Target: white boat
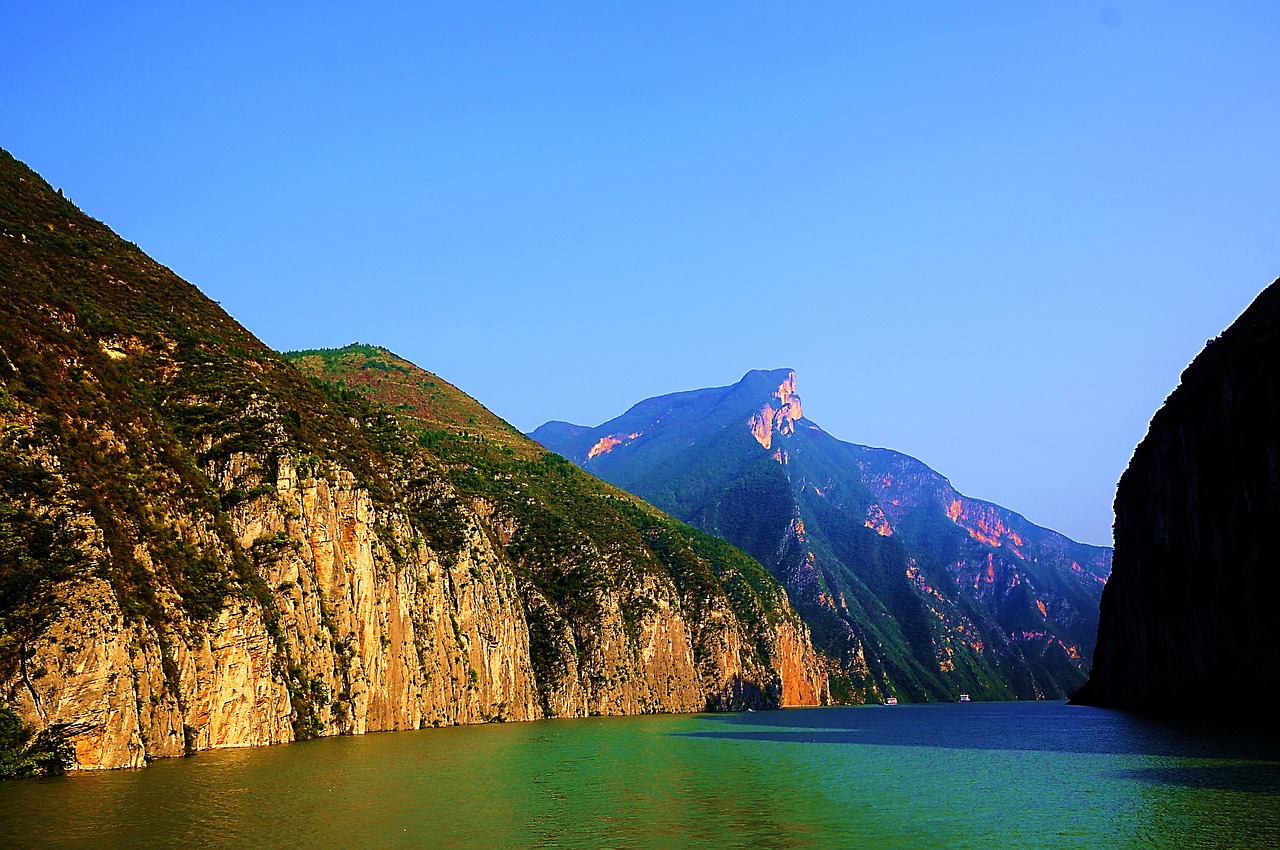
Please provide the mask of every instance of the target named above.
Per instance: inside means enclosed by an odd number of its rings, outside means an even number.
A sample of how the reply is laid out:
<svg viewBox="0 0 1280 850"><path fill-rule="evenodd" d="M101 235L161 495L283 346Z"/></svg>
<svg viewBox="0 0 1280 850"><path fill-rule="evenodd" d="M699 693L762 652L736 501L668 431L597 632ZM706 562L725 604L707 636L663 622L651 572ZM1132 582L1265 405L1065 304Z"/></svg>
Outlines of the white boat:
<svg viewBox="0 0 1280 850"><path fill-rule="evenodd" d="M890 696L885 699L884 704L890 706L894 706L898 704L898 701L896 697Z"/></svg>
<svg viewBox="0 0 1280 850"><path fill-rule="evenodd" d="M964 703L971 702L970 695L966 693L962 693L958 701Z"/></svg>

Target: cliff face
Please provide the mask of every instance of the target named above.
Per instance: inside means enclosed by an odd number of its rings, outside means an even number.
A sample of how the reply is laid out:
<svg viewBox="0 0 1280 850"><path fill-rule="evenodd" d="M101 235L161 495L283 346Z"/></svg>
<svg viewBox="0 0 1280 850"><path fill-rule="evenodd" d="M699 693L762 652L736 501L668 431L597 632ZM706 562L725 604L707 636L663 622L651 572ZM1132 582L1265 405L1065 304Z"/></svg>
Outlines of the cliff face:
<svg viewBox="0 0 1280 850"><path fill-rule="evenodd" d="M0 699L36 730L51 730L73 744L77 769L130 767L200 749L265 745L316 736L497 720L820 703L827 692L808 635L781 588L740 552L718 550L689 529L544 452L456 389L379 349L355 355L355 370L432 384L422 410L410 411L377 386L333 383L316 367L308 377L259 342L205 297L59 197L38 177L0 151Z"/></svg>
<svg viewBox="0 0 1280 850"><path fill-rule="evenodd" d="M545 684L542 708L551 715L601 714L820 704L826 697L826 685L802 622L790 607L785 593L756 562L676 522L544 450L436 376L381 349L353 346L337 351L294 352L285 356L302 372L334 392L356 392L393 421L396 434L444 466L448 494L432 492L427 500L444 514L461 504L475 511L509 561L529 627L535 678ZM401 478L422 484L430 469L387 442L385 453ZM425 534L448 538L424 525Z"/></svg>
<svg viewBox="0 0 1280 850"><path fill-rule="evenodd" d="M1180 384L1153 419L1119 484L1116 501L1114 574L1102 598L1098 640L1090 681L1073 699L1088 704L1156 711L1242 712L1273 707L1280 690L1280 621L1273 606L1280 588L1280 350L1280 280L1268 287L1218 339L1211 341L1183 374Z"/></svg>
<svg viewBox="0 0 1280 850"><path fill-rule="evenodd" d="M642 401L621 416L596 428L549 422L531 435L598 475L750 553L783 583L833 672L833 687L845 701L875 701L890 695L912 699L955 699L964 691L978 698L1061 698L1082 684L1096 631L1097 605L1110 568L1110 549L1078 544L1009 510L958 493L945 478L921 462L900 453L837 441L805 416L793 371L752 371L735 385L673 394Z"/></svg>

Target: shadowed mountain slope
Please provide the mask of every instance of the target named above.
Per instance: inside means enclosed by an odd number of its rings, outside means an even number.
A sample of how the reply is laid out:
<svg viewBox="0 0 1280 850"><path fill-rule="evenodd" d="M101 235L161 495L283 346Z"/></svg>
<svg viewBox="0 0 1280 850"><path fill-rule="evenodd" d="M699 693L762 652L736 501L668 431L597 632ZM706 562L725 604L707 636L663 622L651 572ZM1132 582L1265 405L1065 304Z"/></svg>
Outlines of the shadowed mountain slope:
<svg viewBox="0 0 1280 850"><path fill-rule="evenodd" d="M805 417L792 371L751 371L733 386L676 393L642 401L619 417L594 429L552 421L530 435L597 475L746 550L783 582L833 667L833 690L842 700L871 701L892 695L912 699L953 699L963 692L990 698L1061 698L1081 684L1094 640L1098 600L1110 568L1110 550L1076 543L1001 507L961 495L940 475L906 454L838 441Z"/></svg>

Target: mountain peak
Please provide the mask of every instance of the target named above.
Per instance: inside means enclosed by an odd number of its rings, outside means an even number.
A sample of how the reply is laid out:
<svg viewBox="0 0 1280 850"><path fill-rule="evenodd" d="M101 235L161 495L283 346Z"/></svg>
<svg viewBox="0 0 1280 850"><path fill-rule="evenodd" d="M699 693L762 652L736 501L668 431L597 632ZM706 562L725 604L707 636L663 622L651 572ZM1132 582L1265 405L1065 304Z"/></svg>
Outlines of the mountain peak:
<svg viewBox="0 0 1280 850"><path fill-rule="evenodd" d="M1110 566L1110 550L1077 544L1002 507L961 495L940 474L905 454L839 441L804 417L794 370L751 370L732 386L685 391L638 402L624 415L569 439L547 429L548 447L697 527L744 548L782 582L832 664L839 699L876 701L892 693L912 699L953 699L966 692L990 699L1061 698L1081 684L1097 630L1098 600Z"/></svg>
<svg viewBox="0 0 1280 850"><path fill-rule="evenodd" d="M795 373L794 369L784 367L773 369L754 369L747 372L734 387L754 389L762 388L776 388L789 381L794 393Z"/></svg>
<svg viewBox="0 0 1280 850"><path fill-rule="evenodd" d="M767 372L753 372L744 377L744 381L756 374L766 378L775 379L784 375L768 402L764 403L760 410L749 417L748 424L752 434L764 449L768 450L772 447L773 433L788 435L794 433L795 428L794 423L803 416L801 400L796 391L796 376L794 370L784 369ZM773 403L774 399L779 405L775 408Z"/></svg>

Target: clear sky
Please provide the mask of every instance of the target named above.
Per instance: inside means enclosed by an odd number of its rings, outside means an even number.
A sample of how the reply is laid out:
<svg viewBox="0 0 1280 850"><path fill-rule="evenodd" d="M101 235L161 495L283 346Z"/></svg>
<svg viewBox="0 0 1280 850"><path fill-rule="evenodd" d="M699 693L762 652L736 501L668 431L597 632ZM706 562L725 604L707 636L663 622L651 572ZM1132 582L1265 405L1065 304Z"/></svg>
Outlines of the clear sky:
<svg viewBox="0 0 1280 850"><path fill-rule="evenodd" d="M552 418L597 425L648 395L732 383L750 368L796 368L807 415L839 438L902 450L930 464L967 495L996 501L1085 542L1110 543L1114 486L1153 414L1205 341L1225 328L1280 271L1280 2L669 3L200 3L10 3L0 27L0 142L90 213L198 286L275 349L380 343L452 381L524 431Z"/></svg>

